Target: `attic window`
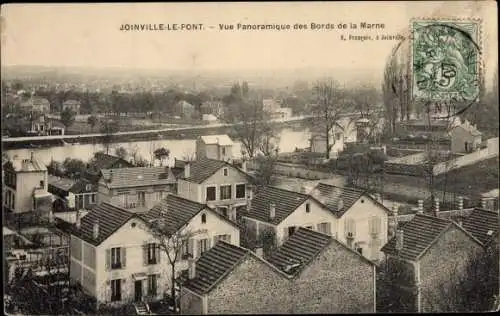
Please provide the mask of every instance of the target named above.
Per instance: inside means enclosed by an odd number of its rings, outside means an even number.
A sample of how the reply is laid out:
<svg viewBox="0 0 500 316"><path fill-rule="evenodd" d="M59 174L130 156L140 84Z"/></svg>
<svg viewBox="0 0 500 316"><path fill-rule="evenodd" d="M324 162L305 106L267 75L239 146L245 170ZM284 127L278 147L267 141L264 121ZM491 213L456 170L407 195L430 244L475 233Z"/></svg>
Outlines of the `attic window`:
<svg viewBox="0 0 500 316"><path fill-rule="evenodd" d="M361 203L364 203L364 199L361 199Z"/></svg>
<svg viewBox="0 0 500 316"><path fill-rule="evenodd" d="M202 214L201 216L201 220L202 224L205 224L206 222L206 214Z"/></svg>
<svg viewBox="0 0 500 316"><path fill-rule="evenodd" d="M306 205L306 213L310 213L310 205L308 202Z"/></svg>
<svg viewBox="0 0 500 316"><path fill-rule="evenodd" d="M131 227L134 228L136 227L136 223L134 221L132 224L131 222Z"/></svg>
<svg viewBox="0 0 500 316"><path fill-rule="evenodd" d="M224 176L228 176L228 169L226 168L223 169L223 174Z"/></svg>

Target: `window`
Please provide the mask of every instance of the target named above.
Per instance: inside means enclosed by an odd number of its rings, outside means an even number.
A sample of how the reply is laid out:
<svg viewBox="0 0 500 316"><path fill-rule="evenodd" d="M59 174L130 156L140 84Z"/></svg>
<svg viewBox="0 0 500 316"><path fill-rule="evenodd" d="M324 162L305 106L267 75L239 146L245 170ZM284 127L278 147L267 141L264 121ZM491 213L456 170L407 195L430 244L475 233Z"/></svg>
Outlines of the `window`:
<svg viewBox="0 0 500 316"><path fill-rule="evenodd" d="M43 188L44 188L44 180L41 180L40 183L40 187Z"/></svg>
<svg viewBox="0 0 500 316"><path fill-rule="evenodd" d="M182 259L186 259L192 256L192 239L190 239L182 241L181 253L181 257Z"/></svg>
<svg viewBox="0 0 500 316"><path fill-rule="evenodd" d="M155 243L151 243L147 245L147 263L150 264L156 264L157 262L158 249L158 245L154 244Z"/></svg>
<svg viewBox="0 0 500 316"><path fill-rule="evenodd" d="M91 184L86 184L86 191L91 191L91 187L92 188Z"/></svg>
<svg viewBox="0 0 500 316"><path fill-rule="evenodd" d="M224 168L223 170L223 174L224 176L228 176L228 168Z"/></svg>
<svg viewBox="0 0 500 316"><path fill-rule="evenodd" d="M310 203L307 203L306 206L306 213L310 213Z"/></svg>
<svg viewBox="0 0 500 316"><path fill-rule="evenodd" d="M312 230L313 230L313 226L305 226L305 228Z"/></svg>
<svg viewBox="0 0 500 316"><path fill-rule="evenodd" d="M340 133L336 133L336 139L340 141L341 139L342 134Z"/></svg>
<svg viewBox="0 0 500 316"><path fill-rule="evenodd" d="M148 276L148 295L151 296L156 296L157 294L157 275L153 274L149 275Z"/></svg>
<svg viewBox="0 0 500 316"><path fill-rule="evenodd" d="M358 253L362 254L363 253L363 249L362 248L358 246L356 249Z"/></svg>
<svg viewBox="0 0 500 316"><path fill-rule="evenodd" d="M289 236L293 235L296 230L296 227L295 226L292 226L288 227L288 236Z"/></svg>
<svg viewBox="0 0 500 316"><path fill-rule="evenodd" d="M91 197L91 203L96 203L96 194L92 194Z"/></svg>
<svg viewBox="0 0 500 316"><path fill-rule="evenodd" d="M198 247L199 255L203 254L204 252L208 250L209 244L209 240L207 239L200 239L202 240L198 240Z"/></svg>
<svg viewBox="0 0 500 316"><path fill-rule="evenodd" d="M223 147L220 149L222 150L222 154L223 156L226 155L226 149L227 148ZM228 170L226 169L225 169L226 171ZM227 175L226 173L225 176Z"/></svg>
<svg viewBox="0 0 500 316"><path fill-rule="evenodd" d="M206 190L206 200L209 201L215 201L216 199L216 187L207 187Z"/></svg>
<svg viewBox="0 0 500 316"><path fill-rule="evenodd" d="M111 301L120 301L121 299L121 279L114 279L116 280L111 280Z"/></svg>
<svg viewBox="0 0 500 316"><path fill-rule="evenodd" d="M138 192L138 204L141 206L145 206L145 192Z"/></svg>
<svg viewBox="0 0 500 316"><path fill-rule="evenodd" d="M202 214L201 216L201 220L202 224L205 224L206 222L206 214Z"/></svg>
<svg viewBox="0 0 500 316"><path fill-rule="evenodd" d="M239 184L237 185L236 186L236 198L245 198L246 192L246 185L244 184Z"/></svg>
<svg viewBox="0 0 500 316"><path fill-rule="evenodd" d="M226 200L231 199L231 185L224 185L220 187L220 199L222 200Z"/></svg>
<svg viewBox="0 0 500 316"><path fill-rule="evenodd" d="M215 243L217 243L219 241L223 241L229 243L231 242L231 235L229 234L221 234L223 235L219 235L215 236Z"/></svg>
<svg viewBox="0 0 500 316"><path fill-rule="evenodd" d="M318 227L318 232L328 235L331 235L331 224L327 222L325 222L317 225Z"/></svg>
<svg viewBox="0 0 500 316"><path fill-rule="evenodd" d="M163 193L165 192L161 191L157 191L156 194L156 200L158 200L158 201L162 199L163 199Z"/></svg>
<svg viewBox="0 0 500 316"><path fill-rule="evenodd" d="M379 234L381 230L381 220L379 217L373 216L369 221L369 230L371 235L375 236Z"/></svg>
<svg viewBox="0 0 500 316"><path fill-rule="evenodd" d="M122 265L121 254L121 248L112 248L111 251L111 268L114 269L120 269Z"/></svg>

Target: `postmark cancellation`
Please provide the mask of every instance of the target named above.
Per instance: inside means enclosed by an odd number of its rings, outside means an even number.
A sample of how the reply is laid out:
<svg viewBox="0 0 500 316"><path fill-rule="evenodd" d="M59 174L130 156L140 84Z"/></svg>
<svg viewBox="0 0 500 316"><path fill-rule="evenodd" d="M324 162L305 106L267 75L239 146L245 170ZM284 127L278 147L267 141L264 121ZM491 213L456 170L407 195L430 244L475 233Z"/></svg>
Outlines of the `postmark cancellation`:
<svg viewBox="0 0 500 316"><path fill-rule="evenodd" d="M416 100L429 101L475 101L479 98L481 79L481 20L477 19L462 20L428 19L416 19L411 22L411 65L412 98Z"/></svg>

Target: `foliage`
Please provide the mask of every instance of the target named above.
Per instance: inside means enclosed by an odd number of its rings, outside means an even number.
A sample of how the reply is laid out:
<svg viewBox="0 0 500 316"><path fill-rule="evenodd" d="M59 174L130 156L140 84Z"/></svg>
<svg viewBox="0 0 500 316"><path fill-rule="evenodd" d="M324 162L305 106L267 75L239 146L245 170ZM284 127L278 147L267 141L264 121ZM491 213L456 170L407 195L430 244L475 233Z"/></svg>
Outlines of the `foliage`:
<svg viewBox="0 0 500 316"><path fill-rule="evenodd" d="M128 152L127 151L124 147L121 146L115 149L115 155L118 157L126 160L127 156L128 156Z"/></svg>
<svg viewBox="0 0 500 316"><path fill-rule="evenodd" d="M155 149L153 154L154 154L155 159L159 160L160 161L160 165L163 165L163 162L164 160L169 158L170 154L170 150L164 147L160 147L160 148Z"/></svg>
<svg viewBox="0 0 500 316"><path fill-rule="evenodd" d="M67 176L71 178L77 178L82 174L86 167L86 165L83 161L78 159L67 158L63 161L62 165L63 171L65 176Z"/></svg>
<svg viewBox="0 0 500 316"><path fill-rule="evenodd" d="M416 288L413 283L414 279L414 271L411 265L397 259L393 259L389 258L389 260L384 261L377 272L377 312L414 312L417 310L416 301Z"/></svg>
<svg viewBox="0 0 500 316"><path fill-rule="evenodd" d="M275 230L271 227L266 227L260 231L259 238L259 245L263 248L263 252L265 257L269 257L276 249L277 247L277 243Z"/></svg>
<svg viewBox="0 0 500 316"><path fill-rule="evenodd" d="M76 113L72 110L69 108L65 108L60 114L60 119L62 124L67 128L74 124L75 120Z"/></svg>
<svg viewBox="0 0 500 316"><path fill-rule="evenodd" d="M87 124L91 127L92 131L97 125L99 121L97 117L94 115L90 115L87 120Z"/></svg>
<svg viewBox="0 0 500 316"><path fill-rule="evenodd" d="M280 149L276 148L274 153L270 153L269 155L264 155L262 154L256 157L254 161L255 161L257 165L257 169L255 173L255 185L259 187L271 185L275 184L276 180L276 176L274 172L277 162L278 162L279 150Z"/></svg>
<svg viewBox="0 0 500 316"><path fill-rule="evenodd" d="M313 129L321 131L322 136L326 138L326 149L325 158L330 159L330 152L334 144L330 142L333 131L333 128L339 120L341 114L349 103L350 104L346 91L340 87L339 83L331 79L318 82L314 88L316 99L316 103L311 109L314 116L313 125L314 123Z"/></svg>
<svg viewBox="0 0 500 316"><path fill-rule="evenodd" d="M119 131L119 126L117 122L113 120L109 120L107 121L102 121L101 124L100 132L105 135L103 138L103 143L106 149L106 153L109 154L109 150L112 142L113 142L114 138L113 134Z"/></svg>

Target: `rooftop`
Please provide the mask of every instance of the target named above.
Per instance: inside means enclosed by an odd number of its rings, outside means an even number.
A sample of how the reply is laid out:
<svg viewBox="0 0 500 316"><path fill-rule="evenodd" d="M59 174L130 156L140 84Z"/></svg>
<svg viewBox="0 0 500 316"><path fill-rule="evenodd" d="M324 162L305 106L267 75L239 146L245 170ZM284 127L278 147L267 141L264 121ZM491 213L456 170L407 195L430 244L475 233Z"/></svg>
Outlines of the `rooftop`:
<svg viewBox="0 0 500 316"><path fill-rule="evenodd" d="M467 218L462 221L462 227L480 241L484 246L490 242L496 237L498 233L499 219L499 214L496 212L479 208L474 208L471 213Z"/></svg>
<svg viewBox="0 0 500 316"><path fill-rule="evenodd" d="M297 192L287 190L275 187L268 186L260 189L253 197L251 205L251 209L247 213L247 217L277 225L292 213L310 197L309 195ZM270 204L275 203L275 215L274 219L270 219Z"/></svg>
<svg viewBox="0 0 500 316"><path fill-rule="evenodd" d="M468 132L472 135L475 136L479 136L483 134L478 130L476 126L469 123L471 122L468 121L466 119L464 123L457 126L458 127L460 127Z"/></svg>
<svg viewBox="0 0 500 316"><path fill-rule="evenodd" d="M90 164L93 168L100 170L101 169L109 169L113 167L114 167L115 163L120 162L122 162L125 166L130 167L134 167L130 163L123 159L119 157L103 153L96 153Z"/></svg>
<svg viewBox="0 0 500 316"><path fill-rule="evenodd" d="M12 168L17 172L43 172L47 171L47 170L46 166L35 159L14 159L6 162L6 165L10 163Z"/></svg>
<svg viewBox="0 0 500 316"><path fill-rule="evenodd" d="M81 226L79 230L73 225L70 229L72 234L95 246L99 245L108 238L131 219L136 216L135 214L109 203L104 202L97 206L81 219ZM97 220L99 223L99 235L97 239L93 239L93 226Z"/></svg>
<svg viewBox="0 0 500 316"><path fill-rule="evenodd" d="M384 253L396 255L403 259L412 261L417 260L424 254L445 231L455 224L452 221L431 216L419 214L416 214L412 220L402 225L401 229L403 230L403 245L402 249L398 251L396 248L396 238L394 237L387 242L381 249Z"/></svg>
<svg viewBox="0 0 500 316"><path fill-rule="evenodd" d="M48 185L64 191L68 191L75 185L76 181L72 179L50 175L48 177Z"/></svg>
<svg viewBox="0 0 500 316"><path fill-rule="evenodd" d="M333 240L330 236L304 228L299 228L293 235L289 237L285 243L272 254L268 261L279 269L290 275L296 275L326 247Z"/></svg>
<svg viewBox="0 0 500 316"><path fill-rule="evenodd" d="M206 144L217 144L222 146L226 146L233 145L233 142L229 136L224 134L225 135L210 135L200 136L200 139Z"/></svg>
<svg viewBox="0 0 500 316"><path fill-rule="evenodd" d="M188 178L184 178L182 174L181 176L187 181L197 183L203 183L207 179L214 174L223 167L230 167L240 171L240 172L244 173L243 171L233 165L229 163L224 161L204 158L198 160L189 162L190 168L190 175Z"/></svg>
<svg viewBox="0 0 500 316"><path fill-rule="evenodd" d="M353 206L355 202L361 198L364 194L364 191L358 189L343 187L339 187L332 185L323 183L319 183L311 192L310 194L337 216L340 217L348 210Z"/></svg>
<svg viewBox="0 0 500 316"><path fill-rule="evenodd" d="M169 167L132 167L130 168L102 169L101 171L104 179L106 181L109 188L121 188L145 186L166 185L176 183L175 177Z"/></svg>
<svg viewBox="0 0 500 316"><path fill-rule="evenodd" d="M201 211L208 208L206 205L198 203L194 201L186 199L174 194L168 194L166 198L163 199L150 210L145 213L140 215L144 220L148 222L155 219L162 218L165 220L165 225L164 229L166 233L171 234L175 233L192 219L196 215Z"/></svg>
<svg viewBox="0 0 500 316"><path fill-rule="evenodd" d="M183 285L199 294L204 294L209 292L213 288L240 263L241 263L250 251L246 249L221 241L219 241L216 245L209 250L203 253L196 263L196 276L193 280L186 279Z"/></svg>

